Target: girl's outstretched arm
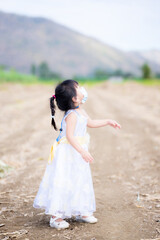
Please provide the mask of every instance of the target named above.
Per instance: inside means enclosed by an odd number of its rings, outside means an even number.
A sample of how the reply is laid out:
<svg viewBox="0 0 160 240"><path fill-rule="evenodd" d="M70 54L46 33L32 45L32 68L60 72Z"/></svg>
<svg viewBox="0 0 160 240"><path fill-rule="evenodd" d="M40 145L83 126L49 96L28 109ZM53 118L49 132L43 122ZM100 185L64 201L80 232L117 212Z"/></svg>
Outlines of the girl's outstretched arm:
<svg viewBox="0 0 160 240"><path fill-rule="evenodd" d="M69 143L79 152L86 162L92 162L93 160L93 158L90 153L83 148L74 135L74 132L77 121L77 115L76 117L75 113L71 113L66 117L65 121L66 119L66 137Z"/></svg>
<svg viewBox="0 0 160 240"><path fill-rule="evenodd" d="M117 128L117 126L120 130L121 126L121 125L116 122L115 120L109 119L102 119L94 120L90 118L84 109L83 108L83 112L86 116L87 117L88 117L87 123L87 127L94 128L102 127L108 125L113 126L111 127Z"/></svg>

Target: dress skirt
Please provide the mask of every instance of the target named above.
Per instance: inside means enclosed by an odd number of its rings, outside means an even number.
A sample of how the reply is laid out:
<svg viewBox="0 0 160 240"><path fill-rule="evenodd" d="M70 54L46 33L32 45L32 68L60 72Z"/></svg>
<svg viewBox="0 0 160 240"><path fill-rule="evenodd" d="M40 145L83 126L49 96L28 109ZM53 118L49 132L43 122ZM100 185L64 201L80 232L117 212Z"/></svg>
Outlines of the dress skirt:
<svg viewBox="0 0 160 240"><path fill-rule="evenodd" d="M83 215L87 216L92 215L95 210L96 212L96 206L95 197L90 166L90 163L85 161L80 154L72 145L63 143L57 145L55 154L51 164L47 164L42 180L40 184L38 192L34 200L33 207L45 209L45 214L48 214L60 217L61 218L70 218L77 215ZM88 151L88 146L83 143L82 147Z"/></svg>

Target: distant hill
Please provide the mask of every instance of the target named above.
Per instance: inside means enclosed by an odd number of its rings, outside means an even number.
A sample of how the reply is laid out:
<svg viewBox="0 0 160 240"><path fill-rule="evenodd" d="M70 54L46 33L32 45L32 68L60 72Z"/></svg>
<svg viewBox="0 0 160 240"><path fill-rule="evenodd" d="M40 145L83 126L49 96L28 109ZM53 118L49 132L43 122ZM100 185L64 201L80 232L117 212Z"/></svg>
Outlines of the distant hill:
<svg viewBox="0 0 160 240"><path fill-rule="evenodd" d="M152 54L135 52L124 52L101 42L93 38L88 37L50 20L39 17L28 17L19 15L0 12L0 64L4 64L13 67L21 72L28 73L30 72L30 67L32 63L39 64L43 61L47 62L52 71L59 72L65 77L69 77L75 75L87 75L92 73L96 69L115 70L120 69L126 72L140 73L139 67L146 61L148 62L154 71L159 71L160 64L159 61L159 56L156 61Z"/></svg>
<svg viewBox="0 0 160 240"><path fill-rule="evenodd" d="M132 52L132 54L135 53L136 55L141 57L146 60L151 61L157 64L159 69L160 67L160 50L148 50L146 51ZM160 68L159 71L160 73Z"/></svg>

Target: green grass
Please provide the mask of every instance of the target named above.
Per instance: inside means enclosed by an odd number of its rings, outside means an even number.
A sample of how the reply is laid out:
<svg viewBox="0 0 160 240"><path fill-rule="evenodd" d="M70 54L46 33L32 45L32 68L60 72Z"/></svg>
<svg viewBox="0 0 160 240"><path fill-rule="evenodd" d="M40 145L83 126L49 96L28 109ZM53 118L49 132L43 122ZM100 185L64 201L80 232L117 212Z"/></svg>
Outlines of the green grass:
<svg viewBox="0 0 160 240"><path fill-rule="evenodd" d="M5 83L19 83L28 85L33 84L53 84L53 82L58 82L58 80L56 79L51 80L47 80L39 79L38 77L31 75L23 74L19 73L14 70L6 71L0 70L0 84Z"/></svg>
<svg viewBox="0 0 160 240"><path fill-rule="evenodd" d="M124 83L129 81L133 81L143 85L154 86L160 86L160 79L153 78L151 79L146 79L138 78L134 78L132 79L124 79Z"/></svg>
<svg viewBox="0 0 160 240"><path fill-rule="evenodd" d="M20 83L18 82L25 83L33 83L37 82L37 78L33 76L21 74L13 70L7 71L0 70L0 83L8 82L15 83Z"/></svg>
<svg viewBox="0 0 160 240"><path fill-rule="evenodd" d="M12 167L8 165L2 161L0 159L0 178L2 178L9 172L14 170L14 167Z"/></svg>
<svg viewBox="0 0 160 240"><path fill-rule="evenodd" d="M38 84L51 85L56 84L64 80L65 79L51 79L47 80L45 79L41 79L35 76L31 75L23 74L19 73L14 70L6 71L0 69L0 84L5 83L18 83L28 85L34 84ZM90 78L77 78L79 79L73 78L74 79L78 82L83 85L84 84L88 84L86 85L91 86L97 84L106 80L102 79L102 80Z"/></svg>
<svg viewBox="0 0 160 240"><path fill-rule="evenodd" d="M23 74L19 73L14 70L13 69L9 71L5 71L1 69L0 70L0 84L5 83L18 83L28 85L35 84L39 84L50 85L57 84L65 79L48 79L50 80L43 79L39 79L38 77L31 75ZM141 84L151 86L160 85L160 79L146 79L136 78L128 79L126 78L122 81L124 82L115 82L115 84L124 84L129 81L133 81L138 83ZM76 81L82 85L85 84L90 87L101 83L107 81L107 79L103 79L89 78L79 78L73 77Z"/></svg>

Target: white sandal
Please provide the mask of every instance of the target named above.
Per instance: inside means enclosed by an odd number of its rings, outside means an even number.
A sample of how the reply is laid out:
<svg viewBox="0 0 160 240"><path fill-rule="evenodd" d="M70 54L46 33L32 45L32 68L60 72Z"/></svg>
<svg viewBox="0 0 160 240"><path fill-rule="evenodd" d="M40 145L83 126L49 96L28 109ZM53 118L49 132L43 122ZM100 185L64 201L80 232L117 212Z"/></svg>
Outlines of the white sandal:
<svg viewBox="0 0 160 240"><path fill-rule="evenodd" d="M93 216L93 215L86 217L85 218L79 215L77 217L76 215L76 220L81 222L94 223L98 222L98 219Z"/></svg>
<svg viewBox="0 0 160 240"><path fill-rule="evenodd" d="M59 229L64 229L69 227L69 223L67 221L63 220L58 222L54 220L60 219L59 218L61 217L54 217L56 218L51 217L50 220L50 227L53 227Z"/></svg>

